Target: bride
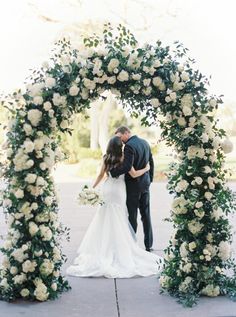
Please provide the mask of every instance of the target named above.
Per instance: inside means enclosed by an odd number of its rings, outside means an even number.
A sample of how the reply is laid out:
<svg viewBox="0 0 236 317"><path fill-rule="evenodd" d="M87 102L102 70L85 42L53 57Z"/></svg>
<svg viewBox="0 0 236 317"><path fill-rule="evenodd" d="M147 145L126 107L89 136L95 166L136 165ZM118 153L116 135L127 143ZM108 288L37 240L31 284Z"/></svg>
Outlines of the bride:
<svg viewBox="0 0 236 317"><path fill-rule="evenodd" d="M71 266L67 270L67 274L74 276L87 277L94 277L103 276L109 278L129 278L135 276L148 276L159 273L162 267L162 258L139 247L136 241L135 234L128 220L126 202L126 188L124 178L124 174L117 178L112 178L109 172L112 168L117 166L122 163L123 156L122 147L122 141L118 136L114 136L108 143L107 149L100 172L93 186L95 188L103 179L106 176L102 191L104 203L97 211L88 229L78 250L78 255ZM150 167L148 165L140 170L136 170L132 167L129 173L134 178L142 175L148 171Z"/></svg>

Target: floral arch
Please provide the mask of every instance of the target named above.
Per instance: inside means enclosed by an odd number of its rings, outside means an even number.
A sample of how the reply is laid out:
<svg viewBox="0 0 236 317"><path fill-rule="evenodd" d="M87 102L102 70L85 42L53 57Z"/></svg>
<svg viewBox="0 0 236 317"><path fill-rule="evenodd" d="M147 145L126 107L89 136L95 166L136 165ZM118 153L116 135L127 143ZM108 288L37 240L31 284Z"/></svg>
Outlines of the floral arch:
<svg viewBox="0 0 236 317"><path fill-rule="evenodd" d="M4 256L0 273L0 293L2 299L9 300L22 297L42 301L55 298L63 291L69 289L69 285L59 271L65 258L60 249L60 236L66 232L58 221L58 208L53 181L50 172L55 163L61 156L58 146L56 134L58 130L65 132L69 130L69 123L73 113L81 112L89 107L91 101L99 97L104 90L110 90L117 95L136 117L141 116L141 123L148 126L157 124L157 116L161 115L159 122L162 129L162 136L170 146L174 146L178 159L170 168L168 187L174 198L171 210L171 219L176 230L165 251L165 267L160 279L162 289L177 297L187 305L192 305L200 294L214 296L227 293L231 296L235 296L235 278L226 276L225 269L235 268L231 255L230 244L232 236L227 215L236 207L233 195L226 185L226 172L223 165L225 155L223 150L228 151L231 144L224 141L225 132L217 127L214 112L223 100L214 96L209 96L207 90L208 80L198 71L193 68L194 60L188 58L186 49L176 42L173 48L162 46L161 42L140 47L132 34L121 25L115 30L108 23L104 28L103 38L95 36L84 39L85 49L81 51L72 48L67 40L59 41L49 64L45 63L40 69L34 72L24 93L20 91L13 96L16 103L14 118L7 134L6 152L7 160L3 175L7 183L7 188L3 194L2 204L7 216L8 232L2 251Z"/></svg>

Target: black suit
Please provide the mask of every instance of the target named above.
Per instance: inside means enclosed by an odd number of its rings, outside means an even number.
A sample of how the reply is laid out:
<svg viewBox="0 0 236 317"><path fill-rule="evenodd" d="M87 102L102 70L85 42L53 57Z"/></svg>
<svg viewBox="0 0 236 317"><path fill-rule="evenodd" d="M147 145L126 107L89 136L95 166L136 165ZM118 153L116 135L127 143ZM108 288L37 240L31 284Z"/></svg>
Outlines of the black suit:
<svg viewBox="0 0 236 317"><path fill-rule="evenodd" d="M125 174L125 178L127 194L127 202L126 200L129 216L129 220L135 232L137 231L137 212L138 208L139 208L143 224L144 236L144 242L146 249L150 249L152 247L153 239L152 228L150 214L150 199L149 188L153 178L154 164L152 155L149 144L144 140L136 136L132 136L125 144L124 153L124 160L121 166L114 168L110 171L113 178L114 177L118 177L120 175ZM149 161L150 166L150 170L141 176L136 178L132 178L128 173L132 166L137 170L144 168Z"/></svg>

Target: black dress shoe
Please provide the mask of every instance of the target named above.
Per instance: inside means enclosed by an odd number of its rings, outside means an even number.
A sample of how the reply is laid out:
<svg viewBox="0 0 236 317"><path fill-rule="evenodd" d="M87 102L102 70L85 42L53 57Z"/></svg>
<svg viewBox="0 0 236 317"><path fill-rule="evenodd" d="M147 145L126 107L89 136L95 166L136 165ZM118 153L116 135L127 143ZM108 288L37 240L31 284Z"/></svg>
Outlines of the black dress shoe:
<svg viewBox="0 0 236 317"><path fill-rule="evenodd" d="M152 248L146 248L147 253L148 252L151 252L155 250Z"/></svg>

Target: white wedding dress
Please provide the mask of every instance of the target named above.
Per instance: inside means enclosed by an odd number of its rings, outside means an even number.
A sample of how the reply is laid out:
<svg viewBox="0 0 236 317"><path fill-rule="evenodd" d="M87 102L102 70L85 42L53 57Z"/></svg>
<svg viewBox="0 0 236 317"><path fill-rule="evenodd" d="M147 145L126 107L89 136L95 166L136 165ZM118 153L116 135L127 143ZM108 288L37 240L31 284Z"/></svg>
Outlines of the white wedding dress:
<svg viewBox="0 0 236 317"><path fill-rule="evenodd" d="M75 259L73 264L67 270L68 275L83 277L96 277L103 276L109 278L128 278L136 276L148 276L156 274L160 272L162 268L163 262L162 258L153 253L148 252L138 246L135 238L135 234L130 226L128 219L126 203L126 190L125 186L124 175L122 175L118 178L113 178L109 176L103 185L103 200L106 202L97 211L88 229L78 250L78 255Z"/></svg>

